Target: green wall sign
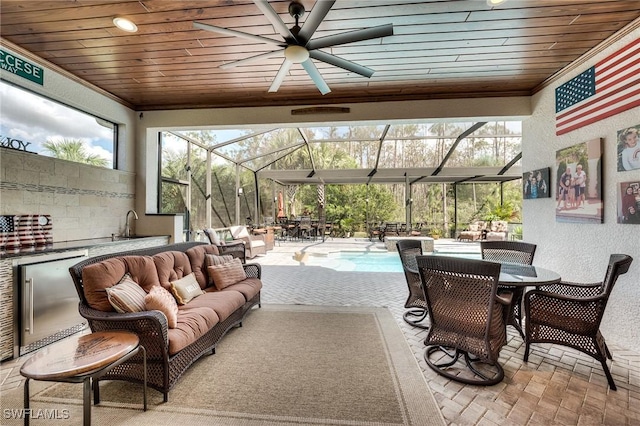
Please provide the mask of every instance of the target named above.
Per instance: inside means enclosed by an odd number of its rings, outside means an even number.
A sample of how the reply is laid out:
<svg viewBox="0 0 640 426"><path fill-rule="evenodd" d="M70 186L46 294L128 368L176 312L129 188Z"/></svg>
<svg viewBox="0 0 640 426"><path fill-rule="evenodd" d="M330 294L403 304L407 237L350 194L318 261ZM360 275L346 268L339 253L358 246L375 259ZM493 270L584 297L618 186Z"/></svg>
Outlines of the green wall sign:
<svg viewBox="0 0 640 426"><path fill-rule="evenodd" d="M44 73L44 69L34 64L24 60L14 55L13 53L0 49L0 67L3 71L7 71L38 84L43 86Z"/></svg>

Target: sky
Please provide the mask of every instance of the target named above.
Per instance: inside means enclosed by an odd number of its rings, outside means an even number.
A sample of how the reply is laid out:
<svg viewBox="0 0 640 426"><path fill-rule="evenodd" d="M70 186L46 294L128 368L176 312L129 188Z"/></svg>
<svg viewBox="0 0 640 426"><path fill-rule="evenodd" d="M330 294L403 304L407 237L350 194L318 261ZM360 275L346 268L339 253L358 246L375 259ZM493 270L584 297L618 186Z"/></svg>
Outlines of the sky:
<svg viewBox="0 0 640 426"><path fill-rule="evenodd" d="M99 124L95 117L13 86L4 82L0 82L0 110L1 114L0 133L4 137L8 137L31 143L27 147L28 151L48 156L41 145L48 140L77 139L82 141L88 153L97 155L109 161L108 167L113 167L113 154L114 144L113 129L105 127Z"/></svg>

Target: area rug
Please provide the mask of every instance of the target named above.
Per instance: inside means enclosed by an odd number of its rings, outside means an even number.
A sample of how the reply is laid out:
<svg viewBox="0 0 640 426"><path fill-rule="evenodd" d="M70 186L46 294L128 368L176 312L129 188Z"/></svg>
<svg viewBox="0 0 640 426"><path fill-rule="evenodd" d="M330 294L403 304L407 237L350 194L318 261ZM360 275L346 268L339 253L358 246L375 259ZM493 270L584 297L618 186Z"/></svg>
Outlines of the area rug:
<svg viewBox="0 0 640 426"><path fill-rule="evenodd" d="M142 412L142 386L124 382L106 381L101 383L101 405L93 407L93 424L115 425L120 424L152 425L177 424L264 425L443 425L444 421L413 355L398 326L389 311L383 308L282 305L265 305L249 314L241 328L232 329L222 340L213 356L205 356L191 367L169 394L169 402L162 404L162 395L155 390L149 389L149 410ZM82 386L75 384L55 384L32 392L32 409L68 409L69 422L76 423L81 419ZM65 424L65 419L58 419L55 424Z"/></svg>

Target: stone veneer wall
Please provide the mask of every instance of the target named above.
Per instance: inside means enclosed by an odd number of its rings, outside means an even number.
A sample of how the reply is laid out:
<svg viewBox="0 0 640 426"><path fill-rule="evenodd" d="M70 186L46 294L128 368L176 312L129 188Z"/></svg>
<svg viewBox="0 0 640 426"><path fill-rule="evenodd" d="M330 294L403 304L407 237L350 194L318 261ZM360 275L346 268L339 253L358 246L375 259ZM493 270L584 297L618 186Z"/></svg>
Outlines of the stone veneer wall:
<svg viewBox="0 0 640 426"><path fill-rule="evenodd" d="M14 271L18 269L12 263L19 258L0 259L0 361L13 357L14 339L13 329L18 313L14 311L14 277ZM123 251L141 249L165 245L169 242L169 237L151 237L137 240L121 241L96 246L88 248L88 256L91 257ZM24 256L35 257L38 254L27 254Z"/></svg>
<svg viewBox="0 0 640 426"><path fill-rule="evenodd" d="M104 237L109 237L113 234L123 234L125 223L125 216L128 210L134 208L135 194L135 174L117 170L101 168L4 148L0 148L0 214L6 215L25 214L48 214L52 216L54 242Z"/></svg>

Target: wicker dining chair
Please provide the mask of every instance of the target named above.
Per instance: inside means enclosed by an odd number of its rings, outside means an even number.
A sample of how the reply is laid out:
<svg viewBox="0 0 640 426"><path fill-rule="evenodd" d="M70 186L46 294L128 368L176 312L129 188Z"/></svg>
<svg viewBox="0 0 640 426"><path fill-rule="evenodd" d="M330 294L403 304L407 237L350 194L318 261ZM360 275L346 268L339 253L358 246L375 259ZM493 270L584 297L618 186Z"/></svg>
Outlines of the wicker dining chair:
<svg viewBox="0 0 640 426"><path fill-rule="evenodd" d="M482 259L487 260L501 262L519 263L527 265L532 265L537 245L519 241L481 241L481 251ZM522 299L525 287L504 286L500 286L499 291L505 290L512 293L513 301L506 324L514 326L524 340L524 333L522 327Z"/></svg>
<svg viewBox="0 0 640 426"><path fill-rule="evenodd" d="M425 293L431 325L425 340L426 349L424 355L425 361L435 372L452 380L468 384L481 385L492 385L500 382L504 377L504 371L498 360L500 350L506 343L506 327L504 306L508 306L511 301L508 294L498 295L497 291L501 265L495 262L453 257L428 255L415 258Z"/></svg>
<svg viewBox="0 0 640 426"><path fill-rule="evenodd" d="M633 259L629 255L613 254L610 258L603 282L586 284L563 282L538 288L527 292L524 296L526 340L524 362L528 361L531 343L552 343L572 347L600 361L610 388L616 390L616 386L606 362L607 358L613 359L599 328L610 295L619 276L627 272Z"/></svg>
<svg viewBox="0 0 640 426"><path fill-rule="evenodd" d="M423 322L428 316L427 306L422 286L422 282L417 267L416 256L422 255L422 251L421 242L417 240L407 239L397 241L396 246L400 257L409 291L408 297L405 303L405 308L409 308L403 315L403 319L409 324L418 328L427 329L429 326Z"/></svg>

